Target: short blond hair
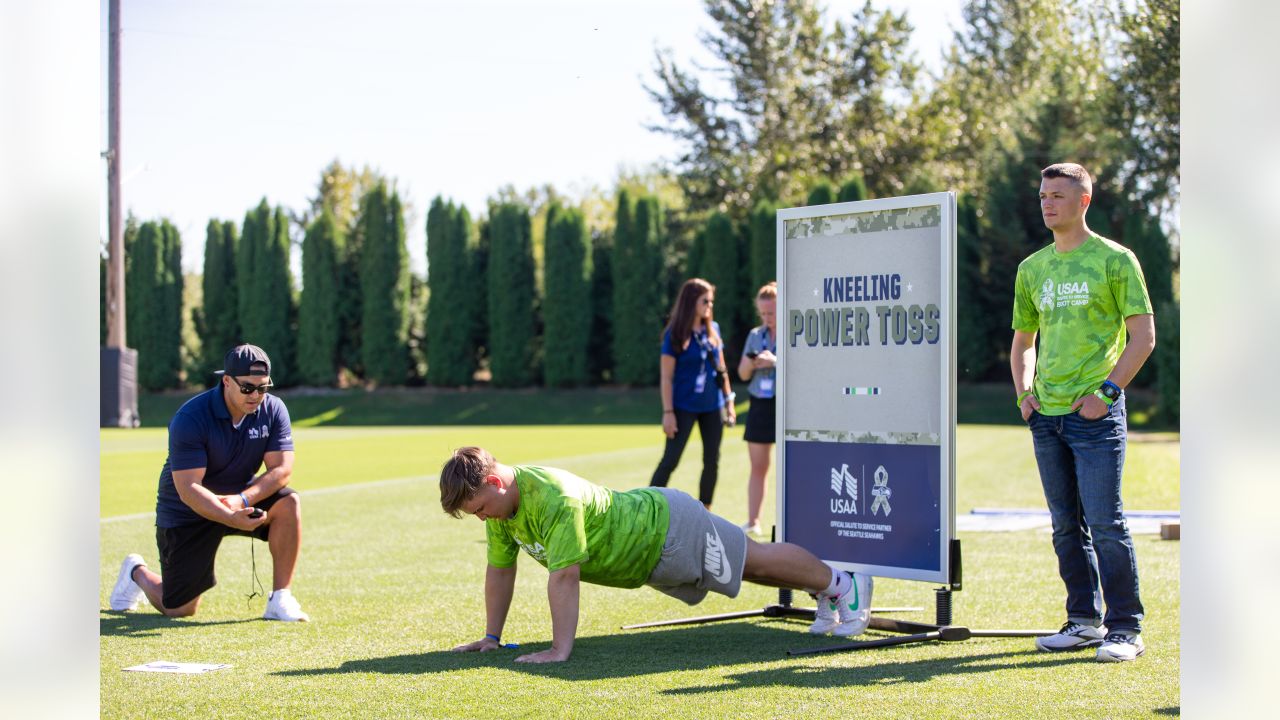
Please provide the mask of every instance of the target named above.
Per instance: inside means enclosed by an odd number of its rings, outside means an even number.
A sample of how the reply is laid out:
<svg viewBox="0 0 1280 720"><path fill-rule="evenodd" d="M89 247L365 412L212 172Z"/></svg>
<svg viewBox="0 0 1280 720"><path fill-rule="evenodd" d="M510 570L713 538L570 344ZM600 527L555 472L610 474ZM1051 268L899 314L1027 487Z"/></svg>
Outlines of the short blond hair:
<svg viewBox="0 0 1280 720"><path fill-rule="evenodd" d="M756 298L759 299L776 299L778 293L776 281L771 281L760 288L757 293Z"/></svg>

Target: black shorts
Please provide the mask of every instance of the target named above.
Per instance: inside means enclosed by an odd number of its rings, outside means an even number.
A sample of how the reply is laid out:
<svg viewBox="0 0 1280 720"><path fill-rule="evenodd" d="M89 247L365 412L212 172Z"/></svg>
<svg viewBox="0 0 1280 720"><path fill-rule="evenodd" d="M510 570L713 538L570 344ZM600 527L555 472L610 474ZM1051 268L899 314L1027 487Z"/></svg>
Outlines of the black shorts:
<svg viewBox="0 0 1280 720"><path fill-rule="evenodd" d="M181 607L198 597L216 584L214 569L216 553L224 536L231 535L251 536L264 541L268 540L271 524L261 525L253 531L245 531L202 518L198 523L170 528L156 527L156 537L160 560L164 606L171 609ZM293 489L286 487L269 497L260 499L253 505L266 511L283 497L296 493Z"/></svg>
<svg viewBox="0 0 1280 720"><path fill-rule="evenodd" d="M745 426L744 439L748 442L774 444L776 436L775 429L775 398L758 398L750 395L750 403Z"/></svg>

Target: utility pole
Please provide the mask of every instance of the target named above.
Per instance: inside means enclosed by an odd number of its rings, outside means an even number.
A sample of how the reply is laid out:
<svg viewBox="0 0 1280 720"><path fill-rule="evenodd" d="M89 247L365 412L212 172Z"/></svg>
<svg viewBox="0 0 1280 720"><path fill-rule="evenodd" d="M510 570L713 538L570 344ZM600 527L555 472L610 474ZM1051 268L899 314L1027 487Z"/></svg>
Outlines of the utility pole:
<svg viewBox="0 0 1280 720"><path fill-rule="evenodd" d="M107 162L108 196L107 341L100 358L100 425L104 427L136 427L139 423L137 408L137 352L126 346L124 249L121 191L120 94L120 79L121 32L120 28L121 0L109 0L108 135L108 149L104 154Z"/></svg>
<svg viewBox="0 0 1280 720"><path fill-rule="evenodd" d="M123 227L121 215L121 196L120 101L120 0L109 0L108 135L108 148L106 153L108 186L108 256L107 297L107 348L124 348L126 339L124 278Z"/></svg>

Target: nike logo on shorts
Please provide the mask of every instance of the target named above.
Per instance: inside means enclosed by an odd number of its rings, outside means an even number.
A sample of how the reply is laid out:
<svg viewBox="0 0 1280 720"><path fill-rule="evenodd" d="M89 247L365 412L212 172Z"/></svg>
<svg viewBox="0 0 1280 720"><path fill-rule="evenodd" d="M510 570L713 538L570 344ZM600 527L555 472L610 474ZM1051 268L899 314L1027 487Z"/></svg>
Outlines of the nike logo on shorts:
<svg viewBox="0 0 1280 720"><path fill-rule="evenodd" d="M704 567L717 583L724 585L729 583L732 576L732 570L725 557L725 549L722 541L713 525L711 532L706 533L706 547L704 555Z"/></svg>

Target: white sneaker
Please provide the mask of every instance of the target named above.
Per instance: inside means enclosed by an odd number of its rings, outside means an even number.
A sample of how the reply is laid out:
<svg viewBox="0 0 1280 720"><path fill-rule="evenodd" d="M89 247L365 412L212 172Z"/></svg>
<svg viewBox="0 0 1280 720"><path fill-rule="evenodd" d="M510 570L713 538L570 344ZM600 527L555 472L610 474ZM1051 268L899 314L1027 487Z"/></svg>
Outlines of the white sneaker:
<svg viewBox="0 0 1280 720"><path fill-rule="evenodd" d="M1096 660L1100 662L1116 662L1131 661L1144 654L1145 648L1141 635L1126 631L1116 631L1107 634L1097 652Z"/></svg>
<svg viewBox="0 0 1280 720"><path fill-rule="evenodd" d="M1104 626L1095 627L1090 625L1084 625L1068 620L1057 634L1035 638L1035 645L1038 650L1046 652L1060 652L1097 646L1102 643L1107 630Z"/></svg>
<svg viewBox="0 0 1280 720"><path fill-rule="evenodd" d="M740 526L748 535L761 536L764 534L759 523L745 523Z"/></svg>
<svg viewBox="0 0 1280 720"><path fill-rule="evenodd" d="M816 596L817 606L815 613L815 620L808 630L810 634L821 635L831 632L839 626L839 620L835 603L830 597L820 594Z"/></svg>
<svg viewBox="0 0 1280 720"><path fill-rule="evenodd" d="M270 620L277 620L289 622L300 621L309 621L309 615L302 610L299 603L289 589L281 589L271 593L263 618Z"/></svg>
<svg viewBox="0 0 1280 720"><path fill-rule="evenodd" d="M839 598L836 603L840 625L833 630L833 635L843 637L860 635L868 628L871 617L871 606L873 590L873 576L857 573L851 573L853 581L853 589Z"/></svg>
<svg viewBox="0 0 1280 720"><path fill-rule="evenodd" d="M119 572L117 581L110 596L109 605L112 611L130 611L136 608L140 600L144 597L144 593L140 586L132 579L132 572L139 566L146 565L142 557L137 554L129 554L124 558Z"/></svg>

